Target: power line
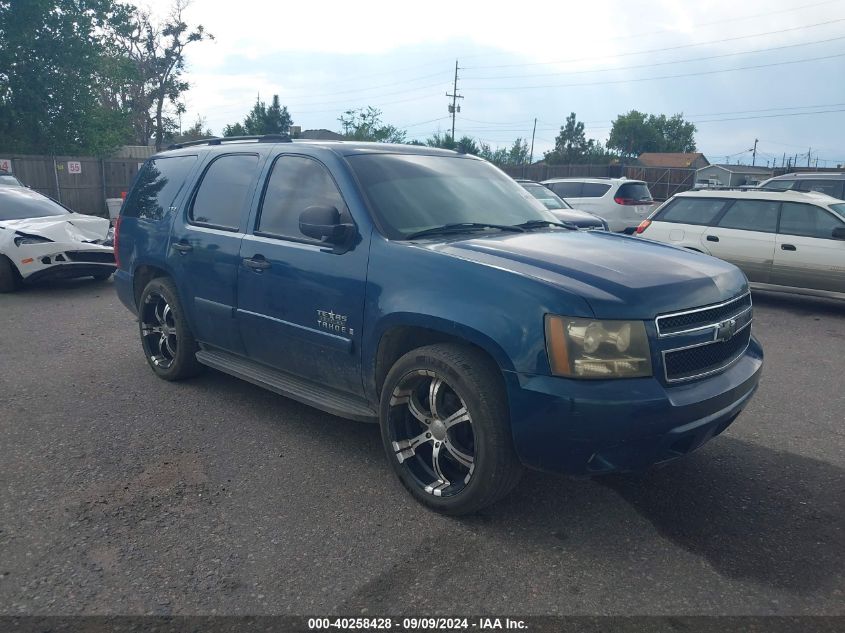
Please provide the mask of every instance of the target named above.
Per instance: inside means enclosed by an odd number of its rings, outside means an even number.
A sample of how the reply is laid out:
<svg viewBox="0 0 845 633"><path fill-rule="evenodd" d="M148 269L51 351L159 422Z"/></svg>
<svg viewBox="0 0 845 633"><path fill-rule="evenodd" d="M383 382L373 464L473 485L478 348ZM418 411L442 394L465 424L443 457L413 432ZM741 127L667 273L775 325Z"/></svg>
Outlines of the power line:
<svg viewBox="0 0 845 633"><path fill-rule="evenodd" d="M560 84L550 84L523 86L509 86L482 88L478 90L498 91L503 90L519 90L551 88L591 86L634 83L667 79L683 78L697 76L719 74L727 72L734 72L802 63L832 59L845 56L845 53L780 62L778 62L707 71L690 72L677 74L618 80L606 80L602 81Z"/></svg>
<svg viewBox="0 0 845 633"><path fill-rule="evenodd" d="M529 75L518 75L475 77L470 76L465 78L473 81L492 79L512 79L516 78L527 79L538 77L585 74L591 74L599 72L609 72L678 64L709 60L774 51L826 43L843 40L845 35L827 39L773 47L729 53L661 62L652 62L634 65L599 69L589 69L548 73L536 73Z"/></svg>
<svg viewBox="0 0 845 633"><path fill-rule="evenodd" d="M483 68L508 68L536 66L560 64L589 61L595 61L603 59L612 59L623 57L676 50L753 38L824 26L845 21L845 17L832 20L772 31L739 36L703 42L679 45L668 47L638 51L627 52L605 57L581 58L564 60L501 65L497 65L466 67L467 70Z"/></svg>

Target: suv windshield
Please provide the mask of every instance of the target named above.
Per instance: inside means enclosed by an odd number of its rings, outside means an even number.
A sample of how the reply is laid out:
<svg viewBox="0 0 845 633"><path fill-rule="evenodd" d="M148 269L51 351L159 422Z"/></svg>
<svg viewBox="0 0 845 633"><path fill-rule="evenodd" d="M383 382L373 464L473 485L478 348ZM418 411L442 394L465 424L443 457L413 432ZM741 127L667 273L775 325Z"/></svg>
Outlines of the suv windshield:
<svg viewBox="0 0 845 633"><path fill-rule="evenodd" d="M401 154L349 155L348 161L356 175L386 236L391 239L405 239L410 235L427 229L454 224L518 225L533 220L541 220L556 223L556 218L538 201L513 180L486 162L462 157Z"/></svg>
<svg viewBox="0 0 845 633"><path fill-rule="evenodd" d="M5 187L0 190L0 221L25 219L52 216L62 216L70 213L65 208L48 198L25 188L13 187Z"/></svg>

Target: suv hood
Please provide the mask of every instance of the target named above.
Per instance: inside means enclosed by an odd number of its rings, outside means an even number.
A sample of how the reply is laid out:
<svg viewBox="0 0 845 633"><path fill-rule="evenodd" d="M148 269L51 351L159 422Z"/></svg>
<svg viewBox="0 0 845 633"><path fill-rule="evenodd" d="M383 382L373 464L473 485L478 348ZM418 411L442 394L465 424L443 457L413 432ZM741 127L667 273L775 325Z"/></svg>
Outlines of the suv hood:
<svg viewBox="0 0 845 633"><path fill-rule="evenodd" d="M716 303L732 298L747 291L747 281L743 273L733 265L710 256L638 238L600 232L576 232L544 231L518 234L504 234L425 244L424 247L455 257L506 270L554 285L586 300L597 318L614 319L618 318L651 319L662 313Z"/></svg>
<svg viewBox="0 0 845 633"><path fill-rule="evenodd" d="M53 216L25 219L0 221L0 228L25 234L41 236L56 242L92 242L106 240L110 223L108 219L77 213L73 213L62 216Z"/></svg>

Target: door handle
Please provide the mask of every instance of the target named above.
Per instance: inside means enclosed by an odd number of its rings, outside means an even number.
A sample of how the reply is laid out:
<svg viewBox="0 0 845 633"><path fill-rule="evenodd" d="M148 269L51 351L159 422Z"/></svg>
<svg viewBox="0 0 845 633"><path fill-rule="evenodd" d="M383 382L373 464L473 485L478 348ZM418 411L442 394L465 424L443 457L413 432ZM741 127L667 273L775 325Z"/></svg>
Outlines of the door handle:
<svg viewBox="0 0 845 633"><path fill-rule="evenodd" d="M796 251L797 249L795 245L789 244L781 244L781 249L787 251Z"/></svg>
<svg viewBox="0 0 845 633"><path fill-rule="evenodd" d="M183 255L193 250L192 246L186 242L180 241L172 245L173 249L179 252Z"/></svg>
<svg viewBox="0 0 845 633"><path fill-rule="evenodd" d="M719 242L719 237L717 236L711 235L707 235L706 238L707 241L714 242Z"/></svg>
<svg viewBox="0 0 845 633"><path fill-rule="evenodd" d="M266 260L263 256L257 255L252 258L245 258L242 260L244 265L251 269L259 272L266 269L270 268L271 266L270 262Z"/></svg>

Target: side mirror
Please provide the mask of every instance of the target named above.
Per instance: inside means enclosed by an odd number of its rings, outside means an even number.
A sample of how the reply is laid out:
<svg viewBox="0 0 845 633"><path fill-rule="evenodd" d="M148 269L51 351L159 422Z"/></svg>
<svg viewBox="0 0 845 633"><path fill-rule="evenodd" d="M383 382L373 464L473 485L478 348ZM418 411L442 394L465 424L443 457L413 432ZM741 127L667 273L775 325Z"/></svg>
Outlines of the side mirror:
<svg viewBox="0 0 845 633"><path fill-rule="evenodd" d="M338 209L332 206L324 206L314 205L306 208L301 214L299 220L299 228L302 235L333 244L342 244L348 239L354 228L352 224L342 223Z"/></svg>
<svg viewBox="0 0 845 633"><path fill-rule="evenodd" d="M837 227L832 230L832 239L845 240L845 227Z"/></svg>

